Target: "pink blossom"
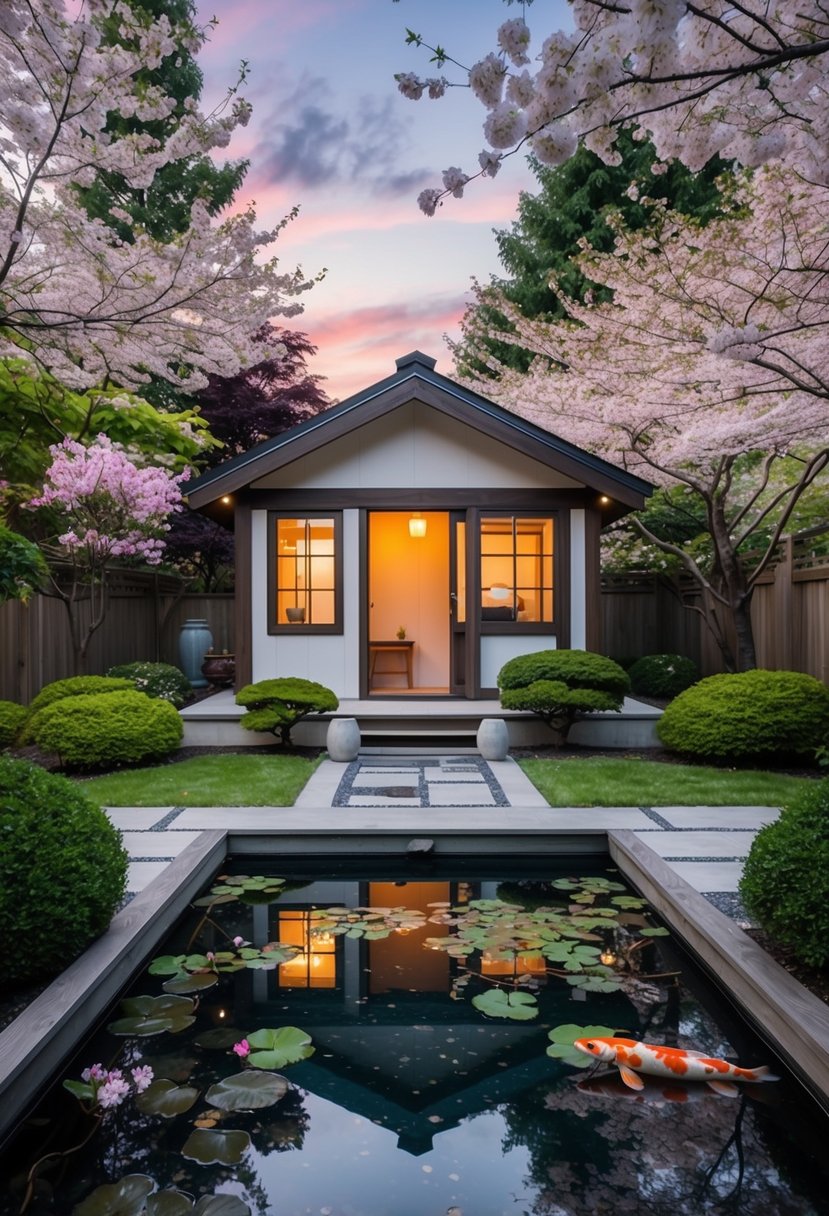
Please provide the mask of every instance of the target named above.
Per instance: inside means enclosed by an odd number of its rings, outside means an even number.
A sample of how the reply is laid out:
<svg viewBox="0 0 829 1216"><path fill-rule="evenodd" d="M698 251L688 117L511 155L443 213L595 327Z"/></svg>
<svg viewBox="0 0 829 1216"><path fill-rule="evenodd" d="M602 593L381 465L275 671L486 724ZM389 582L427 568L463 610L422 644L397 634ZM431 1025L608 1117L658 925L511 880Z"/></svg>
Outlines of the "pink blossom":
<svg viewBox="0 0 829 1216"><path fill-rule="evenodd" d="M152 1067L147 1065L132 1068L131 1073L137 1093L142 1093L149 1087L153 1080L154 1076Z"/></svg>
<svg viewBox="0 0 829 1216"><path fill-rule="evenodd" d="M119 1072L111 1072L103 1083L98 1089L95 1096L98 1103L103 1109L113 1108L121 1104L129 1092L129 1084Z"/></svg>
<svg viewBox="0 0 829 1216"><path fill-rule="evenodd" d="M232 1050L238 1056L243 1059L250 1055L251 1050L250 1045L247 1039L243 1039L234 1045Z"/></svg>
<svg viewBox="0 0 829 1216"><path fill-rule="evenodd" d="M238 948L243 946L247 943L244 938L240 936L236 936L233 940L233 945Z"/></svg>
<svg viewBox="0 0 829 1216"><path fill-rule="evenodd" d="M99 1062L82 1071L81 1076L83 1081L89 1083L100 1081L105 1079L107 1075L106 1071Z"/></svg>

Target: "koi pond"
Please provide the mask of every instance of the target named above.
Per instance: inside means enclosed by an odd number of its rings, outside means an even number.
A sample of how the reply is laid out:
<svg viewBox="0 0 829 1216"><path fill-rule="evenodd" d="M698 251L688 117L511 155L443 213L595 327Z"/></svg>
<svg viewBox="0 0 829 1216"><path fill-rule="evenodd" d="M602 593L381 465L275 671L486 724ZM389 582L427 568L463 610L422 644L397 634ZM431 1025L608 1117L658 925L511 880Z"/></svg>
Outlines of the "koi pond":
<svg viewBox="0 0 829 1216"><path fill-rule="evenodd" d="M298 859L229 861L11 1141L0 1160L1 1216L189 1216L583 1216L605 1213L657 1216L818 1216L829 1211L829 1121L615 871L569 857L557 873L549 861L502 858L418 861L326 858L326 874ZM778 1080L719 1084L640 1074L635 1051L626 1074L574 1047L575 1040L620 1036L659 1047L676 1047L750 1068L768 1064Z"/></svg>

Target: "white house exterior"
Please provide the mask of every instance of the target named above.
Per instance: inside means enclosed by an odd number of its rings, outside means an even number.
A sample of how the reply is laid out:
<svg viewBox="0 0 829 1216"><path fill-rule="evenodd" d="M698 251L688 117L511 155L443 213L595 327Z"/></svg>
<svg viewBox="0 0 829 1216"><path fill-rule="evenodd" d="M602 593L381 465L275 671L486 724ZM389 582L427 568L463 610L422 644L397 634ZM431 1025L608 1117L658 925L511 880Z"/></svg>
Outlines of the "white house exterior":
<svg viewBox="0 0 829 1216"><path fill-rule="evenodd" d="M190 505L235 525L237 540L236 641L238 684L278 676L300 676L329 686L340 698L478 698L494 694L498 669L514 655L555 647L600 648L599 531L606 523L643 504L651 488L646 482L557 438L435 372L435 361L416 351L398 361L396 374L197 479L187 488Z"/></svg>

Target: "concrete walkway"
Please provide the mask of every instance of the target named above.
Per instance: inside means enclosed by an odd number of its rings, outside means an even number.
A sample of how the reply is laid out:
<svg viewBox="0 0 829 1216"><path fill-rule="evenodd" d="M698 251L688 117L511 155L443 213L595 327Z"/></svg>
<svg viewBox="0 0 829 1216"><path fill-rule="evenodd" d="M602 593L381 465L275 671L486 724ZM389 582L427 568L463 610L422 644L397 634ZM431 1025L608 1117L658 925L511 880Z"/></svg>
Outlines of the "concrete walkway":
<svg viewBox="0 0 829 1216"><path fill-rule="evenodd" d="M351 830L400 827L402 820L413 833L426 834L444 829L565 828L571 831L584 827L631 829L692 886L723 912L742 922L745 917L737 893L743 862L758 828L778 817L777 807L669 807L551 808L514 761L488 762L476 754L452 756L361 756L349 765L326 760L316 770L293 807L108 808L110 820L121 830L130 858L128 889L134 895L156 877L202 830L232 827L265 830L278 824L281 829L339 831L347 824Z"/></svg>

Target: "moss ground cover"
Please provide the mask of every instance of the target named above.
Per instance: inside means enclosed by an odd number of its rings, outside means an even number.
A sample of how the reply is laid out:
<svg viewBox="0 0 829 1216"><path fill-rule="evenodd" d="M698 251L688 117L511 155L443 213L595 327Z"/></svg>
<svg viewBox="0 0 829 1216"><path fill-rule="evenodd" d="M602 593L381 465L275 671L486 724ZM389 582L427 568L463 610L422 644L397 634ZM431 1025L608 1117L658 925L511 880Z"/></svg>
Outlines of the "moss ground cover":
<svg viewBox="0 0 829 1216"><path fill-rule="evenodd" d="M755 770L727 770L696 765L669 764L637 758L577 758L525 759L520 761L522 769L552 806L575 806L758 805L777 806L787 802L798 792L810 784L811 779Z"/></svg>
<svg viewBox="0 0 829 1216"><path fill-rule="evenodd" d="M191 758L177 763L118 772L82 781L81 786L85 794L100 806L231 806L292 805L320 760L291 755L258 755L221 754Z"/></svg>

